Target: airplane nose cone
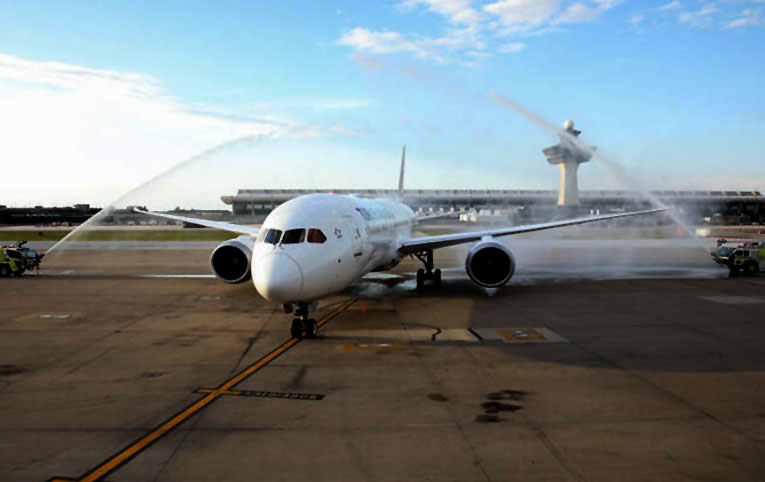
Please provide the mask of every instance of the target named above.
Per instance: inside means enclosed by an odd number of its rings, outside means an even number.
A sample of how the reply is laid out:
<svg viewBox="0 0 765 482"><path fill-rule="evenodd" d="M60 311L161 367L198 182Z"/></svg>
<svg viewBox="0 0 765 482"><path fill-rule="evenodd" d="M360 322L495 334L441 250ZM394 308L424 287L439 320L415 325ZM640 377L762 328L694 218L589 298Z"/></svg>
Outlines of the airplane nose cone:
<svg viewBox="0 0 765 482"><path fill-rule="evenodd" d="M254 272L254 280L257 291L267 300L280 303L298 301L303 287L303 274L297 263L289 255L282 253L274 253L266 256L256 264Z"/></svg>

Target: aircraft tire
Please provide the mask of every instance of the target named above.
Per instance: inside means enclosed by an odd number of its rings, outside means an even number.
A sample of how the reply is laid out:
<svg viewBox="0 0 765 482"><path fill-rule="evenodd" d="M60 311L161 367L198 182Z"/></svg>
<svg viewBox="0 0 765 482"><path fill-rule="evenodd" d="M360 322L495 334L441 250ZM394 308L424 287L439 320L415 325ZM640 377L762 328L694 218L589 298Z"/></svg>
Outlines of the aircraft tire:
<svg viewBox="0 0 765 482"><path fill-rule="evenodd" d="M318 333L318 326L316 321L312 319L311 319L306 322L306 327L305 331L306 333L306 337L312 339L317 337Z"/></svg>
<svg viewBox="0 0 765 482"><path fill-rule="evenodd" d="M442 273L440 269L436 269L434 272L434 285L436 288L440 288L442 283Z"/></svg>
<svg viewBox="0 0 765 482"><path fill-rule="evenodd" d="M296 318L292 320L291 334L293 338L302 338L303 334L303 322L300 318Z"/></svg>
<svg viewBox="0 0 765 482"><path fill-rule="evenodd" d="M422 290L424 287L424 270L422 269L418 269L416 275L416 286L417 290Z"/></svg>

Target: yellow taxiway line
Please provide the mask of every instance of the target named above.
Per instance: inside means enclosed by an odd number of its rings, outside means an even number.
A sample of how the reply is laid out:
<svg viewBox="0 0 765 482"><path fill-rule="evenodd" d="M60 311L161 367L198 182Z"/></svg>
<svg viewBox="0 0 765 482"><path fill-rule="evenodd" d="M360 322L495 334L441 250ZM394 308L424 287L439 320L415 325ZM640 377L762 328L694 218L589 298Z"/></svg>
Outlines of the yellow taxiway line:
<svg viewBox="0 0 765 482"><path fill-rule="evenodd" d="M300 338L292 338L281 345L216 388L209 391L204 397L189 405L147 434L118 452L79 478L74 479L70 478L54 477L47 482L97 482L126 463L159 439L217 399L227 393L231 393L231 389L270 363L279 356L300 342ZM355 298L344 303L316 323L320 327L325 324L355 303Z"/></svg>

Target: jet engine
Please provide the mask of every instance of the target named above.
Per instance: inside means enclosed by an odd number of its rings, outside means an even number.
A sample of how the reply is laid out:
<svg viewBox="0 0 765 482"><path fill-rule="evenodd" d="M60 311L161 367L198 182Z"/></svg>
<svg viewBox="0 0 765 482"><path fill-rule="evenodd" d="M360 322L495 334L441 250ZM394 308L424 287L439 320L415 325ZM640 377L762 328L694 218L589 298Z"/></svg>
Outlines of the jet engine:
<svg viewBox="0 0 765 482"><path fill-rule="evenodd" d="M507 283L513 275L515 270L515 260L510 250L502 244L496 241L490 240L486 240L478 243L472 247L467 256L465 266L468 275L472 281L482 287L489 288L499 287Z"/></svg>
<svg viewBox="0 0 765 482"><path fill-rule="evenodd" d="M210 261L211 267L215 275L221 280L228 283L240 283L251 279L251 262L254 239L248 235L242 235L235 239L225 241L215 248L211 255Z"/></svg>

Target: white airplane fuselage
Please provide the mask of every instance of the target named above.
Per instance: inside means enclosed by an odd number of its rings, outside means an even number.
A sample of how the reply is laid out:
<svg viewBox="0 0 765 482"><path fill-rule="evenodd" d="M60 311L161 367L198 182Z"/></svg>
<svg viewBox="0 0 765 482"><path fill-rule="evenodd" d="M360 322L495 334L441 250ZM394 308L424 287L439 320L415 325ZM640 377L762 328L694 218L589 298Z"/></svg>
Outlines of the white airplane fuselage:
<svg viewBox="0 0 765 482"><path fill-rule="evenodd" d="M266 218L254 246L251 264L252 279L258 292L269 301L281 303L307 302L341 291L371 271L391 269L401 261L398 249L400 241L410 238L415 221L414 211L407 206L388 199L366 199L353 196L326 194L311 194L292 199L274 209ZM299 230L305 230L303 240Z"/></svg>

